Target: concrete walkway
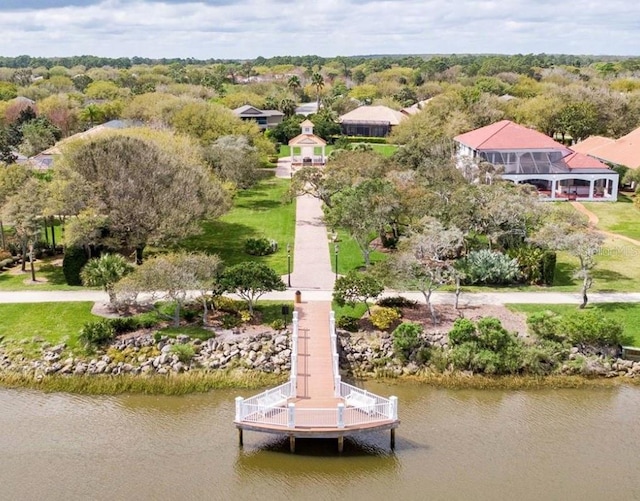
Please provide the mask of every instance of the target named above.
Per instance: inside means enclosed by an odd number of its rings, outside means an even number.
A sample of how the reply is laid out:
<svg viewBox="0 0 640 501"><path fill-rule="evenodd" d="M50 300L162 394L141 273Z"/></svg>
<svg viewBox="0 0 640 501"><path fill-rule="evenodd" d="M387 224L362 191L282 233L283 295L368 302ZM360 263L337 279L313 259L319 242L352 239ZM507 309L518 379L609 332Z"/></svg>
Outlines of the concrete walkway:
<svg viewBox="0 0 640 501"><path fill-rule="evenodd" d="M519 292L512 292L483 292L479 293L463 292L460 297L460 306L467 306L487 304L529 303L546 304L579 304L582 296L577 292ZM100 291L0 291L0 303L31 303L54 302L108 302L108 295ZM634 302L640 302L640 292L593 292L588 294L589 303ZM302 290L302 301L332 301L332 288ZM260 298L281 301L294 299L294 289L266 294ZM449 292L434 292L432 298L433 304L454 304L454 294ZM423 302L424 298L420 292L410 292L386 291L384 296L392 296L401 295L409 299ZM190 296L195 297L199 295L199 291L192 291Z"/></svg>
<svg viewBox="0 0 640 501"><path fill-rule="evenodd" d="M323 220L322 202L308 194L297 198L295 235L291 281L291 288L295 290L333 290L335 275L331 268L331 256L329 248L328 233ZM290 179L293 173L290 156L278 159L276 177ZM285 283L289 282L289 277L286 275L282 277Z"/></svg>
<svg viewBox="0 0 640 501"><path fill-rule="evenodd" d="M295 240L293 266L293 272L291 276L291 287L297 290L333 290L335 275L331 268L328 232L323 220L322 202L308 194L297 198Z"/></svg>

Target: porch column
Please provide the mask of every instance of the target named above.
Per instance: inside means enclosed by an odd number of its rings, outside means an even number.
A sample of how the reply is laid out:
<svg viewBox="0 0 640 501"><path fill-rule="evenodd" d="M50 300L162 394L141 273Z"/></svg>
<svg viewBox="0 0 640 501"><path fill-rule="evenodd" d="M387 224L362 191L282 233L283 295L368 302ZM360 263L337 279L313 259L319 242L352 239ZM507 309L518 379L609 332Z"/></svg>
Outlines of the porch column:
<svg viewBox="0 0 640 501"><path fill-rule="evenodd" d="M555 199L556 197L557 185L557 181L556 179L552 179L551 184L551 199Z"/></svg>
<svg viewBox="0 0 640 501"><path fill-rule="evenodd" d="M594 188L595 182L593 179L590 181L589 190L589 194L588 198L591 200L595 199L594 198Z"/></svg>
<svg viewBox="0 0 640 501"><path fill-rule="evenodd" d="M617 201L619 184L617 176L616 178L611 179L611 189L610 194L611 200L616 201Z"/></svg>

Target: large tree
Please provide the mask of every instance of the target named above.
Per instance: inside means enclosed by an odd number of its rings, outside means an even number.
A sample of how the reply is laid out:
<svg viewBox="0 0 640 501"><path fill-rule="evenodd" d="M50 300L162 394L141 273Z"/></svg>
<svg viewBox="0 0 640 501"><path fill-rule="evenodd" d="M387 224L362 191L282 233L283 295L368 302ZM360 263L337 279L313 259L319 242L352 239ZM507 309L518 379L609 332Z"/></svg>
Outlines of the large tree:
<svg viewBox="0 0 640 501"><path fill-rule="evenodd" d="M432 292L445 284L455 282L455 273L453 267L453 261L463 244L463 233L456 227L446 228L436 220L429 220L424 222L420 230L405 238L400 241L398 253L393 256L389 265L391 272L390 274L399 285L406 287L416 287L423 295L430 312L434 325L438 322L437 317L431 301Z"/></svg>
<svg viewBox="0 0 640 501"><path fill-rule="evenodd" d="M369 304L369 300L374 300L380 296L384 289L383 283L376 277L369 273L360 273L352 270L344 276L339 277L336 281L334 287L333 298L339 306L343 306L346 304L353 307L360 302L364 303L369 314L371 313Z"/></svg>
<svg viewBox="0 0 640 501"><path fill-rule="evenodd" d="M221 282L222 288L228 292L236 293L247 303L250 314L253 314L253 309L256 301L263 295L268 292L275 291L282 291L286 290L286 286L279 276L268 266L262 263L248 261L231 267L225 270L221 278Z"/></svg>
<svg viewBox="0 0 640 501"><path fill-rule="evenodd" d="M136 295L142 292L148 293L153 301L157 299L172 301L174 306L173 317L174 326L178 326L180 322L180 312L185 303L189 298L190 291L200 291L213 289L220 273L221 261L218 256L195 253L179 252L156 256L147 260L132 273L119 282L115 290L127 294Z"/></svg>
<svg viewBox="0 0 640 501"><path fill-rule="evenodd" d="M12 164L4 166L0 169L0 244L4 250L6 247L5 235L3 223L2 210L9 197L16 194L21 188L30 176L30 172L23 166L18 164Z"/></svg>
<svg viewBox="0 0 640 501"><path fill-rule="evenodd" d="M43 182L31 177L11 196L7 200L4 206L3 215L5 220L11 223L22 254L22 271L26 270L26 259L28 250L39 240L40 232L42 228L42 217L45 198L46 200L46 188ZM32 267L32 276L35 281L35 276L33 270L33 256L31 252L30 259Z"/></svg>
<svg viewBox="0 0 640 501"><path fill-rule="evenodd" d="M392 184L387 181L379 179L365 180L357 186L349 187L335 195L332 199L332 207L324 207L325 218L328 225L334 229L344 228L356 242L363 256L366 268L370 265L370 242L377 235L383 235L397 217L397 213L402 205L398 202L400 197Z"/></svg>
<svg viewBox="0 0 640 501"><path fill-rule="evenodd" d="M73 206L75 214L90 209L107 218L106 230L103 235L103 244L127 252L140 251L148 244L169 244L200 231L202 218L218 216L228 208L228 198L220 184L206 170L183 139L169 135L159 135L155 139L166 142L160 144L151 137L132 137L120 134L102 136L84 142L66 151L57 175L73 189L60 190L68 208Z"/></svg>
<svg viewBox="0 0 640 501"><path fill-rule="evenodd" d="M205 155L207 160L215 172L222 180L231 182L240 188L247 188L253 185L258 178L259 174L260 160L257 148L251 145L245 136L223 136L205 149Z"/></svg>
<svg viewBox="0 0 640 501"><path fill-rule="evenodd" d="M602 234L586 226L564 221L549 221L531 237L531 241L541 246L558 251L565 251L579 260L579 267L574 274L575 278L581 280L581 291L582 301L579 307L584 310L589 299L587 294L593 283L593 270L596 265L595 257L601 250L605 239Z"/></svg>

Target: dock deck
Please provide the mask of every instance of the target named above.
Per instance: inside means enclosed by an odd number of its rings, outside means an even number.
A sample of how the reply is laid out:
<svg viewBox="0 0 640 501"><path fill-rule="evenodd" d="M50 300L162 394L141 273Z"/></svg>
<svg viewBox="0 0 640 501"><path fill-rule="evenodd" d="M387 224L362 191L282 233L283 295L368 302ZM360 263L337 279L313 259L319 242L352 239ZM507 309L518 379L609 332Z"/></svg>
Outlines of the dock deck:
<svg viewBox="0 0 640 501"><path fill-rule="evenodd" d="M397 400L394 396L387 399L342 382L339 372L335 324L330 302L309 302L296 305L291 340L291 374L288 382L248 399L236 398L236 422L241 443L243 430L285 435L290 437L291 450L295 451L295 438L338 438L338 450L342 451L343 437L362 432L376 430L391 430L391 446L394 447L394 431L399 424L397 413Z"/></svg>

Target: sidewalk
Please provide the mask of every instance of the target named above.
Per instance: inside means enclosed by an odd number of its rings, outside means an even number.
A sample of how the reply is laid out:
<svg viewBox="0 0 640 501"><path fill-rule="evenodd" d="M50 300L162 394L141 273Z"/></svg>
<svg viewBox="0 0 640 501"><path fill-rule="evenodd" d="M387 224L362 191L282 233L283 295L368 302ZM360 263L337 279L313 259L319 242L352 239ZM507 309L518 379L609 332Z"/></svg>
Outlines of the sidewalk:
<svg viewBox="0 0 640 501"><path fill-rule="evenodd" d="M581 294L577 292L515 292L463 292L460 297L460 306L491 304L528 303L547 304L581 304ZM0 303L77 302L82 301L95 302L108 302L108 295L101 291L0 291ZM632 302L640 302L640 292L594 292L589 294L589 303ZM332 288L312 289L300 287L303 301L332 301ZM265 294L261 299L284 301L294 301L294 288L290 290ZM399 295L423 303L424 299L421 293L412 291L406 292L388 290L382 296L395 296ZM433 292L432 299L434 304L454 303L454 293L448 292ZM189 296L194 297L199 295L200 291L192 291Z"/></svg>
<svg viewBox="0 0 640 501"><path fill-rule="evenodd" d="M333 290L335 279L335 275L331 268L330 255L327 230L323 220L322 202L308 194L297 198L295 240L293 266L293 271L291 275L291 285L294 290Z"/></svg>

